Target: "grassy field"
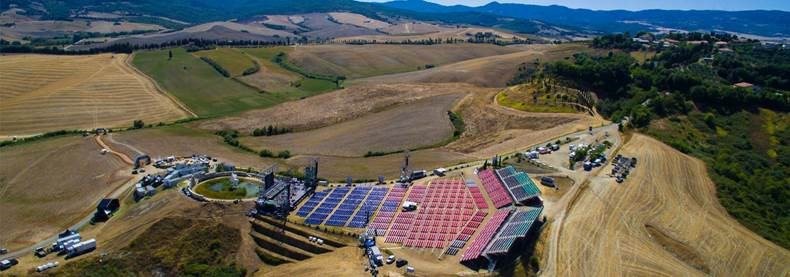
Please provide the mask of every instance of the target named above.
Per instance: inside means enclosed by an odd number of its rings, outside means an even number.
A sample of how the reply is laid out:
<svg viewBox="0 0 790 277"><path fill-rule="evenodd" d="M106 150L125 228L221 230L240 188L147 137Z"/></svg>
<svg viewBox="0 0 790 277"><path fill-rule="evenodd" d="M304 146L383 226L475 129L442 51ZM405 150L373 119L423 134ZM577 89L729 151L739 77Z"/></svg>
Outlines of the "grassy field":
<svg viewBox="0 0 790 277"><path fill-rule="evenodd" d="M144 51L136 54L133 62L135 66L158 82L161 87L176 97L198 115L202 117L209 117L235 113L254 108L271 106L282 101L279 97L259 93L255 90L231 79L225 78L215 71L212 67L193 55L180 48L172 49L173 59L168 61L168 50Z"/></svg>
<svg viewBox="0 0 790 277"><path fill-rule="evenodd" d="M478 58L518 52L516 48L498 46L486 44L443 44L441 45L317 45L294 48L289 55L290 60L295 64L309 71L327 75L345 76L350 79L413 71L424 69L428 66L438 66Z"/></svg>
<svg viewBox="0 0 790 277"><path fill-rule="evenodd" d="M642 64L647 60L652 58L656 55L656 51L647 51L642 50L638 51L634 51L630 52L630 56L637 60L640 64Z"/></svg>
<svg viewBox="0 0 790 277"><path fill-rule="evenodd" d="M518 85L504 90L496 95L496 100L498 104L515 109L528 112L549 113L577 113L576 107L562 102L572 102L575 97L570 93L565 93L561 91L548 93L542 92L538 92L534 85Z"/></svg>
<svg viewBox="0 0 790 277"><path fill-rule="evenodd" d="M208 57L216 62L229 72L232 77L240 76L245 70L254 66L253 60L251 58L236 50L231 48L216 48L218 49L195 52L195 55L202 57Z"/></svg>
<svg viewBox="0 0 790 277"><path fill-rule="evenodd" d="M622 148L622 155L637 157L640 163L624 183L616 184L612 179L608 182L593 182L580 196L569 210L559 235L559 245L556 268L543 269L546 274L562 276L585 274L605 276L640 275L658 275L681 276L703 275L724 276L779 276L787 274L790 252L766 240L745 228L727 214L716 197L716 187L707 174L705 164L649 137L637 134Z"/></svg>
<svg viewBox="0 0 790 277"><path fill-rule="evenodd" d="M164 94L159 91L152 82L129 67L127 63L127 56L122 54L103 54L79 56L20 55L5 56L0 59L0 117L0 136L19 135L26 135L65 129L92 129L98 127L130 127L133 120L142 120L146 123L170 122L187 116L186 112L181 109Z"/></svg>
<svg viewBox="0 0 790 277"><path fill-rule="evenodd" d="M24 144L0 148L0 206L2 213L0 220L0 246L13 250L19 247L31 245L51 236L76 223L92 211L99 199L132 178L126 170L127 166L112 155L103 155L99 153L100 147L94 142L92 137L71 136L41 140Z"/></svg>
<svg viewBox="0 0 790 277"><path fill-rule="evenodd" d="M329 90L330 86L324 83L305 82L301 89L263 92L239 81L224 77L203 61L182 49L173 49L173 60L168 60L168 50L150 51L145 51L135 54L134 65L158 82L164 89L175 96L201 117L212 117L237 113L251 109L268 107L284 102L309 96ZM244 63L233 59L240 58L249 61L246 56L235 52L236 50L228 49L213 54L227 64Z"/></svg>
<svg viewBox="0 0 790 277"><path fill-rule="evenodd" d="M336 89L336 84L326 80L306 78L298 73L288 70L271 61L280 53L291 53L294 48L290 47L266 47L264 48L249 48L237 49L235 50L245 54L249 57L254 59L261 65L261 69L258 73L238 78L244 82L268 92L276 92L291 94L293 98L301 98Z"/></svg>

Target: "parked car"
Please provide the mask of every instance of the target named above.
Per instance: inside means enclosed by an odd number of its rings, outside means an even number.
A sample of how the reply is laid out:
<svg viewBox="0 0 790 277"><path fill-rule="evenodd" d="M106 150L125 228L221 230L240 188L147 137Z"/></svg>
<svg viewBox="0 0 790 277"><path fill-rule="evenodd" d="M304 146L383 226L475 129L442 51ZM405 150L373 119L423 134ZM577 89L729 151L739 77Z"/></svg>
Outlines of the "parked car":
<svg viewBox="0 0 790 277"><path fill-rule="evenodd" d="M0 248L0 255L5 254L9 253L7 252L9 251L5 248Z"/></svg>
<svg viewBox="0 0 790 277"><path fill-rule="evenodd" d="M395 262L396 258L394 255L390 255L386 260L387 265L388 264L393 264L391 263Z"/></svg>
<svg viewBox="0 0 790 277"><path fill-rule="evenodd" d="M18 264L18 260L14 259L8 259L0 261L0 270L6 270Z"/></svg>
<svg viewBox="0 0 790 277"><path fill-rule="evenodd" d="M408 264L408 261L404 259L400 259L398 260L397 260L395 264L396 264L396 267L400 268Z"/></svg>

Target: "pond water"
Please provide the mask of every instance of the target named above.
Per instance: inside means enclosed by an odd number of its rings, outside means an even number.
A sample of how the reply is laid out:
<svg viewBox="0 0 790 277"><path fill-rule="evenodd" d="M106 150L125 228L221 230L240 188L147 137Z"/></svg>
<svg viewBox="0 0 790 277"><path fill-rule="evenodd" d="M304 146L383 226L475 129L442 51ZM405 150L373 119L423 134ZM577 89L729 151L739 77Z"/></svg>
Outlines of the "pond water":
<svg viewBox="0 0 790 277"><path fill-rule="evenodd" d="M206 195L207 197L223 195L233 194L235 199L237 197L248 198L252 198L257 196L261 189L261 184L255 181L242 178L239 179L238 189L236 190L232 189L231 179L223 177L221 178L210 180L198 185L200 187L205 187L197 190L207 190L216 193L216 195ZM235 194L234 192L238 193L243 188L246 192L246 194L240 195ZM223 199L227 197L219 197Z"/></svg>

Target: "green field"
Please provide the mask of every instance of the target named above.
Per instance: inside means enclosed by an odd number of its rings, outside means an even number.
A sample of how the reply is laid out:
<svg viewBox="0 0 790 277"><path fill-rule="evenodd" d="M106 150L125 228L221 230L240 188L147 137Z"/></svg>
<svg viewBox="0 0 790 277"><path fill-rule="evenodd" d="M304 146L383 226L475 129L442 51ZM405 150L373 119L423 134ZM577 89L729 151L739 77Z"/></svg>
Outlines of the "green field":
<svg viewBox="0 0 790 277"><path fill-rule="evenodd" d="M522 111L544 113L574 113L578 112L573 106L560 103L562 102L571 101L569 100L561 100L561 93L552 93L548 94L544 93L537 93L534 88L526 86L519 86L503 91L496 95L496 100L498 104L503 106L508 107Z"/></svg>
<svg viewBox="0 0 790 277"><path fill-rule="evenodd" d="M209 65L196 56L180 48L172 49L173 59L168 59L168 50L144 51L135 54L133 65L152 78L164 89L173 95L201 117L213 117L238 113L247 110L272 106L284 102L314 95L334 89L334 84L321 80L306 79L302 81L300 87L287 90L262 93L256 89L241 82L230 78L225 78ZM233 54L226 57L245 57ZM217 60L227 60L225 56Z"/></svg>
<svg viewBox="0 0 790 277"><path fill-rule="evenodd" d="M243 53L235 49L229 48L218 48L213 50L199 51L194 54L200 57L206 57L210 58L221 65L225 69L229 72L231 76L240 76L245 70L254 66L253 61Z"/></svg>

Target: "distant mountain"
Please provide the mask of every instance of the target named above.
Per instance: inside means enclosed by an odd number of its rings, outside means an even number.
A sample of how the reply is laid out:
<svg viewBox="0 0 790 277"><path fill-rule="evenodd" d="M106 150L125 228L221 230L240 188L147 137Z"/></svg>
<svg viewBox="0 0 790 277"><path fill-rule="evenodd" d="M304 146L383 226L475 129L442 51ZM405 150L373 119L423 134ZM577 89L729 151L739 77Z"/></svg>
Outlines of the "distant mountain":
<svg viewBox="0 0 790 277"><path fill-rule="evenodd" d="M414 2L415 6L402 8L392 7L378 3L371 3L348 0L170 0L166 1L156 0L139 0L133 1L111 0L67 0L36 2L25 0L0 0L0 9L7 9L13 4L46 19L69 19L72 14L77 11L121 12L133 15L143 15L160 16L190 23L192 25L215 21L224 21L234 19L243 19L266 14L298 14L341 11L357 13L376 19L385 20L389 18L442 22L450 24L473 25L502 28L524 33L538 33L547 30L557 33L563 32L540 22L504 16L498 16L471 10L464 6L448 7L421 1ZM432 12L428 5L433 5L437 12ZM44 9L39 8L43 5Z"/></svg>
<svg viewBox="0 0 790 277"><path fill-rule="evenodd" d="M506 4L494 2L479 7L457 6L445 6L420 0L404 0L382 3L386 7L422 12L440 13L473 12L530 20L536 20L550 24L575 27L584 30L604 32L615 32L649 30L656 30L660 28L666 28L693 31L711 31L718 30L766 36L783 37L790 36L790 12L758 10L752 11L733 11L694 10L690 11L674 10L654 10L632 11L619 10L607 11L600 11L585 9L573 9L557 5L545 6L522 4Z"/></svg>

